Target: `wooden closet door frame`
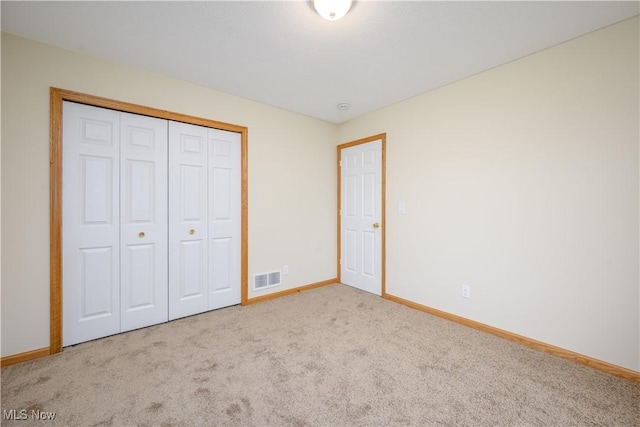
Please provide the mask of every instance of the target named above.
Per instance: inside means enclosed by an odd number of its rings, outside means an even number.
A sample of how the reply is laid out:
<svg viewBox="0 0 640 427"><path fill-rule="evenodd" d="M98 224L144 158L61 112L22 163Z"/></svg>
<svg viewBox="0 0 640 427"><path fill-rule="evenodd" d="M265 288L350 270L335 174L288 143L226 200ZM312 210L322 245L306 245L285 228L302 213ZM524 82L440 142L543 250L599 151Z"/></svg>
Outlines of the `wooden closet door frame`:
<svg viewBox="0 0 640 427"><path fill-rule="evenodd" d="M125 112L192 124L239 133L241 134L241 280L241 304L246 306L248 298L248 127L236 125L114 100L62 89L51 87L50 92L50 350L50 354L62 352L62 320L63 308L62 291L63 281L62 260L62 217L63 213L62 204L62 154L63 150L62 121L63 101L68 101Z"/></svg>

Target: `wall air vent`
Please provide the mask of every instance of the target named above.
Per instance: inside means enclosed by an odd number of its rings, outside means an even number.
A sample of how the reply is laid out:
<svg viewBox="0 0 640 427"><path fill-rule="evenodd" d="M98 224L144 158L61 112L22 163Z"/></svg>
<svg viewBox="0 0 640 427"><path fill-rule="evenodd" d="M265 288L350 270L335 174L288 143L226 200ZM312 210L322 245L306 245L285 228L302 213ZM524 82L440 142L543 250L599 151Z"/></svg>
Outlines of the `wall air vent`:
<svg viewBox="0 0 640 427"><path fill-rule="evenodd" d="M280 285L281 283L281 271L275 271L273 272L258 274L254 275L253 286L253 290L259 290Z"/></svg>

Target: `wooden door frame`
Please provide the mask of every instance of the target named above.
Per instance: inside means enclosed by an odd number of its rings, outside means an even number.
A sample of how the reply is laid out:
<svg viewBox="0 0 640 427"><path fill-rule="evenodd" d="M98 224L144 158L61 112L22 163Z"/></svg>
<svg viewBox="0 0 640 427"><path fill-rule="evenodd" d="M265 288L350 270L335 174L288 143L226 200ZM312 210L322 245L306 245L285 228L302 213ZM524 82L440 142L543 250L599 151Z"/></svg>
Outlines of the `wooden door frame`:
<svg viewBox="0 0 640 427"><path fill-rule="evenodd" d="M343 149L379 140L381 141L381 239L381 296L387 299L386 288L386 133L382 133L376 135L341 144L337 146L337 239L337 276L338 282L341 282L341 200L342 196L341 175L341 154Z"/></svg>
<svg viewBox="0 0 640 427"><path fill-rule="evenodd" d="M63 101L68 101L125 112L192 124L234 132L241 134L241 304L246 306L248 298L248 127L235 125L139 105L109 99L67 90L51 87L50 92L50 343L49 354L62 352L62 318L63 310L62 291L63 281L62 258L62 217L63 213L62 196L63 185L62 180L62 160L63 140L62 127Z"/></svg>

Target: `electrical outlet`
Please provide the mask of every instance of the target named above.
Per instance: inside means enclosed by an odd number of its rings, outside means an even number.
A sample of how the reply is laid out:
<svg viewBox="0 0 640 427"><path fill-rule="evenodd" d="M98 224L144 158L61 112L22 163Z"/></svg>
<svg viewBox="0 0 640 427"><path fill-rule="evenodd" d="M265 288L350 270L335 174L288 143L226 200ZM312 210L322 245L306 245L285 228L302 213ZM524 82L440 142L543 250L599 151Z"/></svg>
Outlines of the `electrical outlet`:
<svg viewBox="0 0 640 427"><path fill-rule="evenodd" d="M284 265L282 269L283 276L284 275L288 275L289 273L288 265Z"/></svg>
<svg viewBox="0 0 640 427"><path fill-rule="evenodd" d="M462 285L462 297L467 299L471 298L471 293L470 286L468 285Z"/></svg>

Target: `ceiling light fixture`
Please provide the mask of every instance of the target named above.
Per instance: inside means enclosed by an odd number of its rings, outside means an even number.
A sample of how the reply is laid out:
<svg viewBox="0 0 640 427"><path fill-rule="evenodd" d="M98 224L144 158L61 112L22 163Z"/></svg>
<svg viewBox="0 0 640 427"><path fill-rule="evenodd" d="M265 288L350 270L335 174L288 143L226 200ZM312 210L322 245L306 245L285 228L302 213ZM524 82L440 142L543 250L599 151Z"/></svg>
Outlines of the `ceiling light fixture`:
<svg viewBox="0 0 640 427"><path fill-rule="evenodd" d="M320 16L327 20L331 21L335 21L340 19L346 15L350 8L353 0L314 0L313 3L316 10Z"/></svg>
<svg viewBox="0 0 640 427"><path fill-rule="evenodd" d="M341 103L336 106L339 111L348 111L351 107L351 105L347 103Z"/></svg>

